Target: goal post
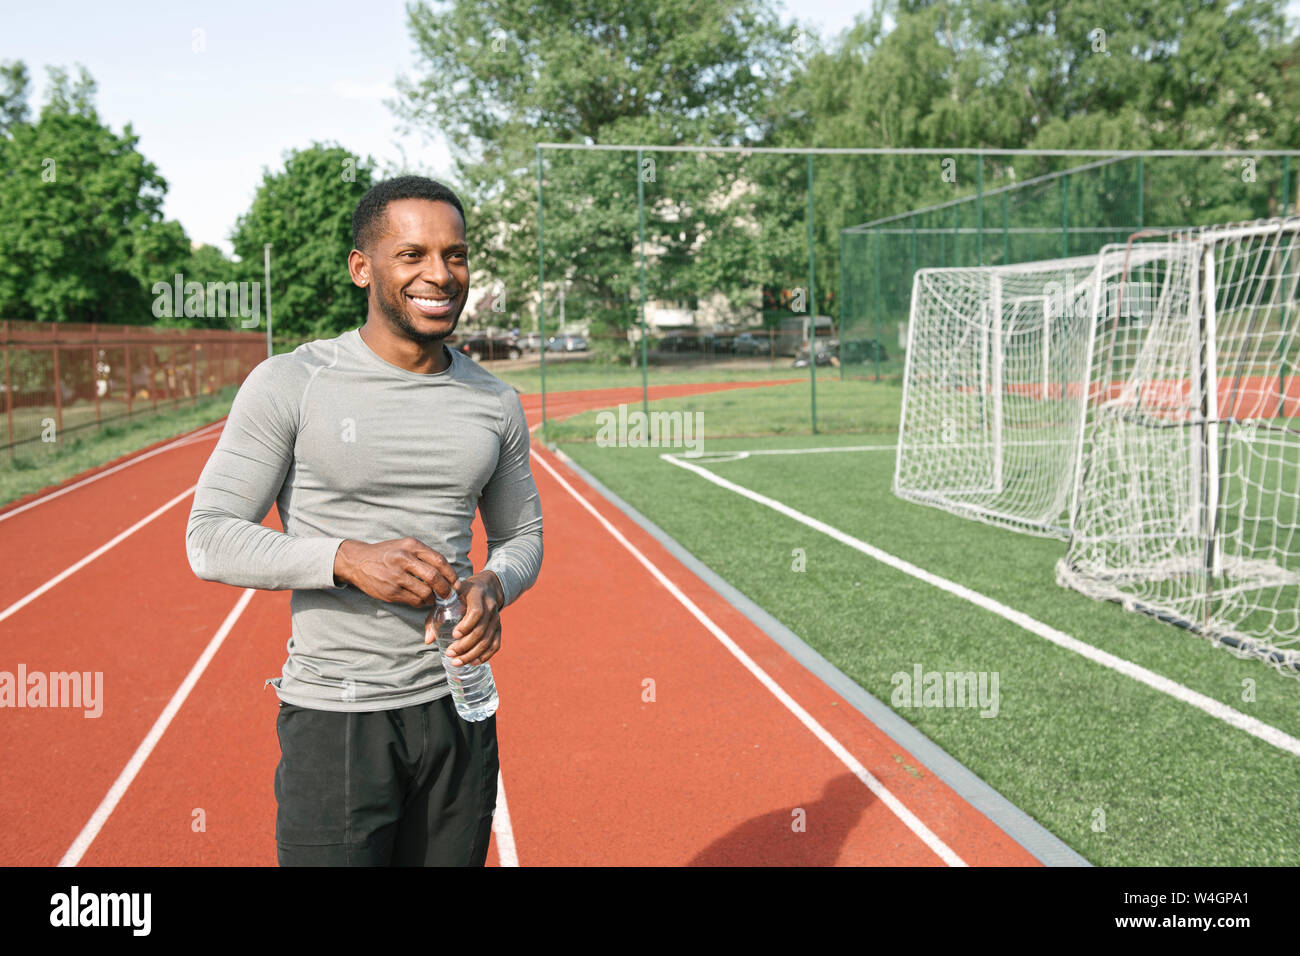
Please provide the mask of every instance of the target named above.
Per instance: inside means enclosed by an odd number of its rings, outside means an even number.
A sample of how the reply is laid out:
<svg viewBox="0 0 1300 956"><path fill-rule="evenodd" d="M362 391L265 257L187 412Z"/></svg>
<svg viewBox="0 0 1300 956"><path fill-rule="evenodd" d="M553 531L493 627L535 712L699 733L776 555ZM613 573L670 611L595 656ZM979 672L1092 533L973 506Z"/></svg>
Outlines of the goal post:
<svg viewBox="0 0 1300 956"><path fill-rule="evenodd" d="M1104 248L1101 256L1124 259L1112 313L1098 321L1093 396L1075 470L1071 538L1057 569L1058 583L1189 628L1245 657L1262 658L1290 674L1300 674L1300 393L1292 383L1296 370L1297 281L1300 277L1300 218L1203 227L1177 235ZM1143 321L1132 322L1122 313L1125 298L1146 300Z"/></svg>
<svg viewBox="0 0 1300 956"><path fill-rule="evenodd" d="M1092 332L1094 274L1100 258L1096 255L1005 266L922 269L914 277L894 492L902 498L1026 533L1062 538L1068 535L1068 505L1086 403Z"/></svg>

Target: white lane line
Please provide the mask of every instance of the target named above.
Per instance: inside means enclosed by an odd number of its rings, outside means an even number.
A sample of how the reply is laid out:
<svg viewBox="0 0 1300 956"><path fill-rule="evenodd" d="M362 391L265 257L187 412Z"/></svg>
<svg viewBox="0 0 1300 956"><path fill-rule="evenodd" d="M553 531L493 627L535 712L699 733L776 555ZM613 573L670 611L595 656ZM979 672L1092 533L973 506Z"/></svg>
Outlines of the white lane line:
<svg viewBox="0 0 1300 956"><path fill-rule="evenodd" d="M1074 638L998 601L927 571L775 500L720 477L705 469L664 453L660 458L693 472L720 486L761 504L819 531L887 565L970 602L1064 648L1173 697L1287 752L1300 756L1300 740L1272 726L1240 712L1168 678Z"/></svg>
<svg viewBox="0 0 1300 956"><path fill-rule="evenodd" d="M758 455L792 455L857 451L893 451L898 447L894 444L882 445L840 446L774 449L755 449L709 452L687 452L680 454L666 453L660 457L683 458L694 462L713 455L739 455L743 457Z"/></svg>
<svg viewBox="0 0 1300 956"><path fill-rule="evenodd" d="M121 542L194 492L197 484L178 495L95 550L44 583L5 609L0 615L1 622Z"/></svg>
<svg viewBox="0 0 1300 956"><path fill-rule="evenodd" d="M516 847L501 773L498 771L496 808L493 815L492 830L495 835L500 867L519 867Z"/></svg>
<svg viewBox="0 0 1300 956"><path fill-rule="evenodd" d="M249 588L244 591L188 674L93 814L57 865L61 867L77 865L139 772L202 674L250 601L256 590Z"/></svg>
<svg viewBox="0 0 1300 956"><path fill-rule="evenodd" d="M11 510L0 514L0 522L8 519L29 509L59 497L83 486L169 450L211 437L207 432L222 426L224 422L216 422L188 435L119 464L43 496Z"/></svg>
<svg viewBox="0 0 1300 956"><path fill-rule="evenodd" d="M545 457L538 455L537 460L576 501L585 509L622 545L757 679L920 839L949 866L967 866L965 862L892 794L840 743L805 710L772 678L761 668L715 623L606 519L546 461Z"/></svg>

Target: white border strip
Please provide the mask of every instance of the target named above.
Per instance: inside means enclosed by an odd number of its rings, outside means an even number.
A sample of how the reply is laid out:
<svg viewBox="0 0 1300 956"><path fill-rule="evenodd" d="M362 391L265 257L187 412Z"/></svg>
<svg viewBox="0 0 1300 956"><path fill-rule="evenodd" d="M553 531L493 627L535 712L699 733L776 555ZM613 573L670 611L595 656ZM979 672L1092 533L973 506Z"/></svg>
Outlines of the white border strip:
<svg viewBox="0 0 1300 956"><path fill-rule="evenodd" d="M765 687L930 849L950 866L967 866L965 862L892 794L837 740L764 671L720 628L578 492L569 484L543 456L535 455L536 459L567 492L605 528L657 580Z"/></svg>
<svg viewBox="0 0 1300 956"><path fill-rule="evenodd" d="M90 818L57 865L61 867L72 867L78 864L137 775L182 705L255 593L253 588L244 591L147 735Z"/></svg>
<svg viewBox="0 0 1300 956"><path fill-rule="evenodd" d="M1088 644L1040 622L993 599L927 571L779 502L720 477L705 469L667 454L660 454L661 459L693 472L722 487L757 502L831 537L887 565L970 602L1064 648L1149 686L1280 749L1300 757L1300 740L1274 727L1240 712L1168 678Z"/></svg>

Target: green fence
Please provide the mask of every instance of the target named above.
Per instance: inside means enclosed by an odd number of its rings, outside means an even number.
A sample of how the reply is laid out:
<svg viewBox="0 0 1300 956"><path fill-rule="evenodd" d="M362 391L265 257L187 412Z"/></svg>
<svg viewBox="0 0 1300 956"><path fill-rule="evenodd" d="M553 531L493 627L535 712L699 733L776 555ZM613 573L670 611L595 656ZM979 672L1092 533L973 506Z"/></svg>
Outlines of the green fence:
<svg viewBox="0 0 1300 956"><path fill-rule="evenodd" d="M521 387L542 391L545 418L547 393L600 387L636 387L645 405L658 384L727 380L808 382L808 430L819 431L818 390L848 379L900 380L912 277L917 268L1018 262L1088 254L1141 230L1264 218L1294 207L1299 151L1209 152L768 149L540 144L537 149L536 281L516 295L510 321L522 331L522 358L499 365Z"/></svg>
<svg viewBox="0 0 1300 956"><path fill-rule="evenodd" d="M844 342L884 339L903 345L913 276L918 268L993 265L1094 254L1108 243L1122 242L1138 231L1266 218L1293 207L1296 165L1291 154L1245 157L1220 154L1180 156L1163 153L1101 158L1081 165L1065 165L1072 157L983 155L957 158L951 168L965 194L945 202L876 219L844 230L841 243L842 306L839 317ZM898 370L897 362L881 368L871 361L846 364L845 373L878 377Z"/></svg>

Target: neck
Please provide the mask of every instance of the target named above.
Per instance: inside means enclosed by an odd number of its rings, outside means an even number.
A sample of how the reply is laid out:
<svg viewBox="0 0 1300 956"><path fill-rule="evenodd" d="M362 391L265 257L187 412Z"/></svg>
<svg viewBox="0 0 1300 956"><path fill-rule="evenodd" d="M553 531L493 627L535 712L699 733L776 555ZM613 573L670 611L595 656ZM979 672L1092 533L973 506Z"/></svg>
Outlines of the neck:
<svg viewBox="0 0 1300 956"><path fill-rule="evenodd" d="M395 333L384 323L371 316L359 331L365 344L384 360L398 367L417 373L428 374L441 372L448 368L451 360L442 340L427 344L416 342Z"/></svg>

